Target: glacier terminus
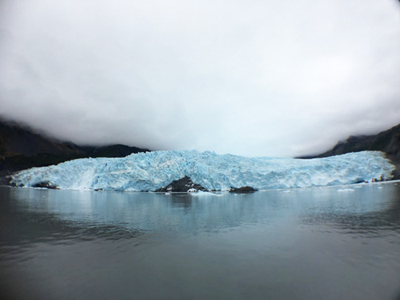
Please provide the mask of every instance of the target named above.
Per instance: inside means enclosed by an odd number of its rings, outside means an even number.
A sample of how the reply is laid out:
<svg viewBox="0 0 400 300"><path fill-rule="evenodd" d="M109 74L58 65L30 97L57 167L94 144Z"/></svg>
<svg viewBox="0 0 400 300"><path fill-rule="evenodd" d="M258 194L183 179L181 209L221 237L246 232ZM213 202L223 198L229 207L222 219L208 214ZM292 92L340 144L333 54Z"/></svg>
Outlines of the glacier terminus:
<svg viewBox="0 0 400 300"><path fill-rule="evenodd" d="M229 154L220 155L213 152L199 152L195 150L185 150L183 151L158 151L134 154L121 158L90 158L78 159L46 167L34 168L18 172L11 177L11 184L22 187L38 187L43 186L61 189L82 190L127 191L155 191L168 185L174 181L188 176L195 183L210 191L227 191L233 188L249 186L258 190L300 188L318 186L330 186L391 179L391 173L395 168L381 151L367 151L352 153L324 158L310 159L298 159L259 157L254 158L238 156Z"/></svg>

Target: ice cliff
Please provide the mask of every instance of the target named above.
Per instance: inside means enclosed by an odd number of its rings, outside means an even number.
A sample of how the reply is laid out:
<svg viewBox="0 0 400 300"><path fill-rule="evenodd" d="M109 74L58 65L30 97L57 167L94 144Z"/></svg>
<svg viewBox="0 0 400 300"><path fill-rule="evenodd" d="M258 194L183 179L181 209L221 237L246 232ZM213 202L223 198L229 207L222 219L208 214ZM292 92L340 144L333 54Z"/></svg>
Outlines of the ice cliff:
<svg viewBox="0 0 400 300"><path fill-rule="evenodd" d="M186 176L191 178L194 183L199 184L209 190L228 190L232 187L250 186L259 190L295 188L315 186L350 184L359 182L390 179L394 166L384 156L383 152L367 151L317 159L286 159L262 157L258 158L249 158L227 154L222 156L212 152L184 151L157 151L152 152L133 154L123 158L114 158L78 159L48 167L34 168L22 171L12 176L11 183L20 186L32 187L46 184L50 187L56 187L62 189L89 190L144 191L153 191L166 186L172 182Z"/></svg>

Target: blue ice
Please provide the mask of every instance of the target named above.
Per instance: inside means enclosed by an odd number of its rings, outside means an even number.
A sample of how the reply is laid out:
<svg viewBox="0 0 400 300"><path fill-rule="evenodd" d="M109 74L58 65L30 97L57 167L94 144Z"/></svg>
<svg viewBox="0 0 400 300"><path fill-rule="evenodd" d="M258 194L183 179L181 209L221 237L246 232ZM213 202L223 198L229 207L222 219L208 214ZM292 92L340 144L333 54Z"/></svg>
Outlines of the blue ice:
<svg viewBox="0 0 400 300"><path fill-rule="evenodd" d="M350 184L361 182L369 182L379 179L390 179L394 167L381 151L367 151L347 154L325 158L313 159L289 159L264 157L252 158L233 155L229 154L221 155L209 151L203 152L193 151L158 151L135 154L122 158L88 158L74 160L46 167L28 169L13 175L12 182L18 186L31 187L40 182L49 182L61 189L86 190L147 191L153 191L185 176L190 177L193 182L201 185L209 190L228 190L232 187L250 186L259 190L274 189L281 189Z"/></svg>

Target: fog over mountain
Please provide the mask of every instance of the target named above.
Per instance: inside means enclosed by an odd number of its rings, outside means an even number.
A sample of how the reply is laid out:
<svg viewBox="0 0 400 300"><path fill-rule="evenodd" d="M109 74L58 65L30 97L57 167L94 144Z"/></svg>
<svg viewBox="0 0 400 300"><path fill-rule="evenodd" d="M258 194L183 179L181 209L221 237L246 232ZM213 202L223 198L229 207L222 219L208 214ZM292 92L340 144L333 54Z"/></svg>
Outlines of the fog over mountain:
<svg viewBox="0 0 400 300"><path fill-rule="evenodd" d="M47 166L70 160L87 157L124 157L130 154L150 151L147 149L142 149L119 144L115 145L108 145L100 147L92 146L80 146L68 141L60 141L37 132L26 126L0 118L0 184L1 182L1 176L20 170L35 167Z"/></svg>
<svg viewBox="0 0 400 300"><path fill-rule="evenodd" d="M89 0L85 1L3 0L0 6L0 115L29 125L54 137L79 144L122 144L150 149L194 149L249 156L293 157L324 152L351 135L376 134L399 123L400 109L400 3L394 0L305 1L185 1Z"/></svg>

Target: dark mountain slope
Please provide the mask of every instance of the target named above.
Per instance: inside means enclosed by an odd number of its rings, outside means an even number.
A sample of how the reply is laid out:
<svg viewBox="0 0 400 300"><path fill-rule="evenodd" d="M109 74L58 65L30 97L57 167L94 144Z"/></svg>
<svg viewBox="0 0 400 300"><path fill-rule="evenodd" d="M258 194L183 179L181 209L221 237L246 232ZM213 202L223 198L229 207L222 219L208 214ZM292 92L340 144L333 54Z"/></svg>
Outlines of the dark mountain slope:
<svg viewBox="0 0 400 300"><path fill-rule="evenodd" d="M80 147L81 150L85 151L85 153L91 157L124 157L133 153L146 152L150 151L150 150L138 148L136 147L130 147L125 145L117 144L118 145L113 145L100 147L96 147L86 146Z"/></svg>
<svg viewBox="0 0 400 300"><path fill-rule="evenodd" d="M396 165L397 171L394 173L395 179L400 179L400 124L393 127L376 135L362 136L350 136L345 142L340 142L330 150L324 153L315 156L303 157L304 158L316 158L325 157L343 154L351 152L356 152L368 150L375 150L385 152L388 158Z"/></svg>
<svg viewBox="0 0 400 300"><path fill-rule="evenodd" d="M100 147L88 146L79 146L71 142L63 142L46 136L36 132L30 128L14 122L6 121L0 118L0 176L9 174L16 171L32 167L46 166L77 158L92 157L123 157L133 153L146 152L150 150L122 145L112 145Z"/></svg>
<svg viewBox="0 0 400 300"><path fill-rule="evenodd" d="M343 154L351 152L355 152L367 150L377 150L382 151L386 153L390 156L392 160L400 161L400 124L376 135L366 136L351 136L344 142L339 142L333 149L319 155L317 157L324 157Z"/></svg>
<svg viewBox="0 0 400 300"><path fill-rule="evenodd" d="M13 122L5 122L0 119L0 155L7 157L18 155L33 156L42 153L61 155L62 154L79 154L81 151L78 146L72 143L65 143L46 137L35 132L31 129Z"/></svg>

